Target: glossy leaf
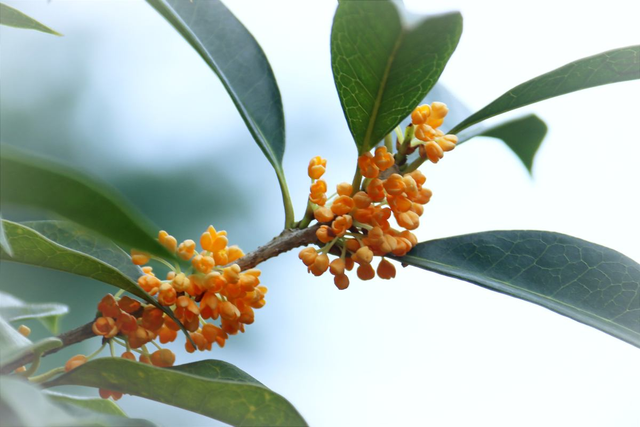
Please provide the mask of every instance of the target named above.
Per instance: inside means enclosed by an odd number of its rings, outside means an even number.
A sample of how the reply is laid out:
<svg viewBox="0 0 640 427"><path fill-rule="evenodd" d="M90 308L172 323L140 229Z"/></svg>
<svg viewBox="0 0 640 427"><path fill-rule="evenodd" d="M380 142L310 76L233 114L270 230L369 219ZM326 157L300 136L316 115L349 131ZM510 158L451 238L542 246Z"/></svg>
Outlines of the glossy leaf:
<svg viewBox="0 0 640 427"><path fill-rule="evenodd" d="M640 347L640 264L614 250L576 238L557 233L538 231L491 231L435 240L421 243L400 260L404 263L470 282L489 289L532 302L605 332L634 345Z"/></svg>
<svg viewBox="0 0 640 427"><path fill-rule="evenodd" d="M575 61L550 72L530 80L510 90L494 101L455 126L449 133L457 133L475 124L494 116L540 101L580 90L607 84L631 80L640 79L640 46L631 46L605 52Z"/></svg>
<svg viewBox="0 0 640 427"><path fill-rule="evenodd" d="M334 18L331 36L332 67L336 86L345 116L359 152L368 151L397 126L419 103L436 83L449 58L456 48L462 29L462 19L460 13L451 13L427 18L411 26L404 25L396 6L390 1L348 1L340 2Z"/></svg>
<svg viewBox="0 0 640 427"><path fill-rule="evenodd" d="M61 36L63 35L44 25L20 11L1 3L0 4L0 24L17 28L35 30L54 35Z"/></svg>
<svg viewBox="0 0 640 427"><path fill-rule="evenodd" d="M282 101L273 71L262 49L252 35L220 0L194 1L172 0L147 0L147 2L169 22L196 51L219 78L230 96L254 139L274 168L282 190L288 225L293 221L293 212L282 166L282 162L285 149L285 128Z"/></svg>
<svg viewBox="0 0 640 427"><path fill-rule="evenodd" d="M50 240L63 246L83 253L89 255L110 265L128 277L135 281L144 274L141 268L133 264L129 255L119 247L109 240L102 238L71 222L67 221L31 221L20 223L38 232Z"/></svg>
<svg viewBox="0 0 640 427"><path fill-rule="evenodd" d="M79 174L71 169L48 160L36 157L6 145L2 145L0 156L0 201L3 205L7 203L28 206L52 211L121 244L164 257L170 256L168 251L155 239L157 231L133 208L120 196L110 189L90 177Z"/></svg>
<svg viewBox="0 0 640 427"><path fill-rule="evenodd" d="M0 291L0 316L9 322L31 319L37 319L54 334L58 334L59 318L68 313L68 306L56 303L27 303L9 294Z"/></svg>
<svg viewBox="0 0 640 427"><path fill-rule="evenodd" d="M0 406L3 410L2 415L2 425L31 427L90 426L118 427L131 426L153 426L153 424L145 420L131 419L118 415L112 415L75 406L59 403L46 394L38 387L24 380L13 377L4 376L0 378Z"/></svg>
<svg viewBox="0 0 640 427"><path fill-rule="evenodd" d="M289 426L307 425L304 420L291 404L281 396L261 385L254 383L247 379L247 375L239 375L225 363L216 368L217 361L196 362L183 368L164 369L120 358L103 358L93 360L47 383L47 387L63 385L80 385L92 387L99 387L131 394L192 411L233 425L254 426L252 425Z"/></svg>
<svg viewBox="0 0 640 427"><path fill-rule="evenodd" d="M157 307L181 325L170 309L161 305L141 288L135 281L112 266L91 256L63 246L47 238L38 232L18 223L3 220L6 234L14 252L12 257L8 257L4 252L0 250L0 259L38 266L67 272L103 282L124 290ZM186 329L181 329L187 334Z"/></svg>
<svg viewBox="0 0 640 427"><path fill-rule="evenodd" d="M111 399L94 398L75 396L56 392L49 390L45 390L44 393L47 398L59 404L74 406L97 413L125 417L128 415Z"/></svg>
<svg viewBox="0 0 640 427"><path fill-rule="evenodd" d="M501 140L515 153L525 166L530 174L532 173L533 162L536 154L547 132L547 126L537 115L528 115L517 119L502 123L490 128L480 129L473 128L470 132L464 132L459 135L458 145L459 145L475 137L482 136L496 138Z"/></svg>

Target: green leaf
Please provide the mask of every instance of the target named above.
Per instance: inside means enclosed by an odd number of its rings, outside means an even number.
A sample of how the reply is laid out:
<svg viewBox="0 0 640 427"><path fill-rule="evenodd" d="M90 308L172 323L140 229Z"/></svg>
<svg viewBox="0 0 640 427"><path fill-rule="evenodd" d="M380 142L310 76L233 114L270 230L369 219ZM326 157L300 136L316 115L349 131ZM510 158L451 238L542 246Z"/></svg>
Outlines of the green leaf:
<svg viewBox="0 0 640 427"><path fill-rule="evenodd" d="M63 36L62 35L23 13L0 2L0 24L17 28L37 30L46 33L59 36Z"/></svg>
<svg viewBox="0 0 640 427"><path fill-rule="evenodd" d="M547 132L547 126L537 115L528 115L514 120L502 123L487 129L475 129L471 132L465 132L459 135L458 145L471 139L478 136L492 137L502 140L519 158L525 166L531 175L534 158Z"/></svg>
<svg viewBox="0 0 640 427"><path fill-rule="evenodd" d="M155 425L145 420L131 419L118 415L111 415L103 412L90 410L79 406L71 406L70 402L59 403L46 394L38 387L23 380L14 377L2 376L0 380L0 408L2 408L2 425L31 427L92 426L116 427L125 426L152 426Z"/></svg>
<svg viewBox="0 0 640 427"><path fill-rule="evenodd" d="M612 335L640 348L640 264L614 250L576 238L557 233L540 231L491 231L435 240L421 243L399 260L404 263L470 282L489 289L532 302Z"/></svg>
<svg viewBox="0 0 640 427"><path fill-rule="evenodd" d="M285 129L283 108L280 93L271 67L262 49L252 35L236 17L218 0L196 0L192 1L176 0L146 0L149 4L169 22L196 51L219 78L230 96L254 139L274 168L282 190L288 226L293 222L293 212L282 166L282 162L285 149Z"/></svg>
<svg viewBox="0 0 640 427"><path fill-rule="evenodd" d="M5 365L11 362L30 349L33 344L30 340L21 334L8 323L5 319L0 316L0 365Z"/></svg>
<svg viewBox="0 0 640 427"><path fill-rule="evenodd" d="M44 386L77 385L105 388L146 398L201 414L233 425L254 426L260 425L279 426L306 425L305 421L292 405L281 396L261 385L251 382L246 375L236 375L227 363L222 363L219 370L214 367L220 362L213 361L197 362L189 365L185 368L164 369L120 358L104 358L92 360L49 382ZM202 368L197 364L203 363Z"/></svg>
<svg viewBox="0 0 640 427"><path fill-rule="evenodd" d="M0 214L0 249L5 252L8 256L12 256L12 250L7 240L2 221L2 217Z"/></svg>
<svg viewBox="0 0 640 427"><path fill-rule="evenodd" d="M56 303L27 303L4 292L0 292L0 317L10 322L31 319L38 319L54 334L58 334L59 318L68 313L68 306Z"/></svg>
<svg viewBox="0 0 640 427"><path fill-rule="evenodd" d="M119 247L109 240L102 238L71 222L67 221L28 221L21 224L38 232L50 240L63 246L83 253L89 255L110 265L128 277L135 281L144 274L141 268L133 264L129 255Z"/></svg>
<svg viewBox="0 0 640 427"><path fill-rule="evenodd" d="M386 1L354 1L340 2L334 18L331 36L332 67L336 86L347 121L359 152L368 151L397 126L419 103L435 84L458 43L462 30L462 17L458 12L427 18L412 26L404 25L394 3Z"/></svg>
<svg viewBox="0 0 640 427"><path fill-rule="evenodd" d="M550 72L537 77L513 88L495 100L454 127L449 133L455 134L475 124L494 116L537 102L576 91L597 86L636 79L640 79L640 46L631 46L605 52L575 61Z"/></svg>
<svg viewBox="0 0 640 427"><path fill-rule="evenodd" d="M117 416L126 417L126 413L113 401L109 399L93 398L74 396L56 392L49 390L44 391L44 393L49 399L59 404L74 406L87 410L98 413Z"/></svg>
<svg viewBox="0 0 640 427"><path fill-rule="evenodd" d="M5 252L0 251L0 259L38 266L67 272L103 282L124 290L155 306L160 309L180 325L184 333L189 336L187 332L170 309L160 304L140 287L135 281L112 266L91 256L63 246L47 238L38 232L18 223L3 220L6 234L14 252L12 257L8 257Z"/></svg>
<svg viewBox="0 0 640 427"><path fill-rule="evenodd" d="M81 175L67 167L26 153L2 144L0 156L0 202L34 207L52 211L117 242L146 252L164 257L172 256L154 237L157 233L151 225L120 196L111 189L87 176Z"/></svg>

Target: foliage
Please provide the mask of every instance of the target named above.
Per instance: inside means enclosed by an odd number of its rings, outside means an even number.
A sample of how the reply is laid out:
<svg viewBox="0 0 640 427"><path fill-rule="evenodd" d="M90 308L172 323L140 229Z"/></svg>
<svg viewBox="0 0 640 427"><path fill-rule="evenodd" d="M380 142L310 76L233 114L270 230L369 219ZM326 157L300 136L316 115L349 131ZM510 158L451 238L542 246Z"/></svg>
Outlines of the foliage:
<svg viewBox="0 0 640 427"><path fill-rule="evenodd" d="M474 126L494 116L546 99L605 84L640 79L640 46L625 47L583 58L521 84L461 121L446 135L438 129L448 111L444 103L419 104L434 89L462 35L462 17L458 12L429 17L411 23L395 1L340 1L335 14L331 34L331 65L337 92L359 156L352 184L339 184L336 200L326 205L325 160L317 157L310 162L311 194L302 219L296 223L282 165L285 147L284 114L279 89L267 57L249 31L220 1L147 0L150 5L185 39L220 79L256 143L275 170L282 193L285 215L285 231L266 246L246 256L236 247L228 247L226 233L210 227L199 240L203 250L197 254L194 240L180 243L163 231L156 240L154 227L119 194L93 178L34 154L3 145L0 156L2 205L27 207L65 217L68 221L50 220L21 223L0 219L0 259L70 273L119 288L117 296L100 301L98 319L83 331L32 342L24 325L17 330L10 323L37 318L55 334L59 317L68 311L64 305L25 302L5 293L0 294L0 338L1 358L0 405L8 423L31 425L151 425L148 421L131 419L112 401L81 398L42 390L40 386L82 385L99 389L105 399L131 394L198 413L234 425L307 425L290 402L235 366L214 359L174 366L164 349L151 354L144 345L159 336L162 344L170 333L168 325L175 324L189 337L185 348L204 350L206 318L223 319L215 334L218 345L253 322L253 309L263 306L265 289L257 288L259 272L250 268L280 253L305 244L317 244L321 249L304 249L299 256L315 276L330 270L339 289L349 286L344 272L358 264L357 275L367 281L375 275L370 263L374 256L388 257L409 265L459 279L543 306L640 347L640 264L612 249L559 233L526 230L490 231L417 243L412 233L431 194L417 169L426 160L437 163L445 152L480 135L503 140L531 173L534 157L548 130L543 120L532 114L485 128ZM95 335L103 335L103 346L90 356L77 355L64 366L36 376L42 356ZM0 4L0 24L60 35L13 8ZM122 340L127 350L122 357L95 358L100 350ZM152 260L171 268L166 280L160 281L146 264ZM395 276L395 268L383 258L376 273L385 280ZM136 331L144 325L150 336L136 346ZM121 298L123 291L149 304L145 307ZM389 230L390 211L404 231ZM126 337L123 319L134 318L134 327ZM159 323L149 318L153 312L159 313ZM410 116L411 123L401 130L400 126ZM131 258L119 245L133 250ZM338 257L329 265L329 253ZM119 304L116 310L104 301ZM13 371L13 364L26 365ZM140 354L138 363L132 351Z"/></svg>

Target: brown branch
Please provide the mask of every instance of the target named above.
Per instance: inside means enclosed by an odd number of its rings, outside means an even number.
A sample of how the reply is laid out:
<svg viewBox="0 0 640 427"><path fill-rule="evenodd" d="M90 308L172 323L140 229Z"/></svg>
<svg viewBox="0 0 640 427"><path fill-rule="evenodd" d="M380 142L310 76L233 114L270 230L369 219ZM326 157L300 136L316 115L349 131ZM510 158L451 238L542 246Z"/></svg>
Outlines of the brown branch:
<svg viewBox="0 0 640 427"><path fill-rule="evenodd" d="M250 269L267 260L297 247L307 245L316 242L316 231L319 227L319 224L308 228L300 229L286 230L263 246L239 259L236 263L244 270ZM91 322L57 336L63 342L62 346L43 353L44 356L57 352L69 346L83 341L96 336L92 331L93 319ZM4 366L0 370L1 374L9 373L17 368L33 362L34 358L34 353L27 353L18 359Z"/></svg>

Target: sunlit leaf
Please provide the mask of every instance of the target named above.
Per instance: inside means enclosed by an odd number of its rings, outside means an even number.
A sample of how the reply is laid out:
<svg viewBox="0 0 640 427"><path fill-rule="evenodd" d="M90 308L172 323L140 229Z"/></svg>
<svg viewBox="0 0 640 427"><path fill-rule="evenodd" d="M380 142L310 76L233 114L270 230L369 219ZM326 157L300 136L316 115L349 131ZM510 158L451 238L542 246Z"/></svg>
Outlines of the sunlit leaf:
<svg viewBox="0 0 640 427"><path fill-rule="evenodd" d="M34 207L54 212L121 244L164 257L170 256L168 251L154 238L158 231L121 197L111 189L91 178L80 174L65 166L26 153L3 144L0 155L0 203L5 204L14 204Z"/></svg>
<svg viewBox="0 0 640 427"><path fill-rule="evenodd" d="M434 86L457 45L462 29L462 19L460 13L451 13L427 18L411 26L404 24L396 7L391 1L341 1L334 18L331 36L332 67L336 86L348 124L360 153L369 150L390 132L412 111Z"/></svg>
<svg viewBox="0 0 640 427"><path fill-rule="evenodd" d="M2 410L2 426L44 427L70 427L75 426L79 427L94 426L114 427L127 426L135 427L140 426L152 426L155 425L145 420L131 419L118 415L113 415L76 406L71 406L68 402L60 404L42 391L39 387L28 382L14 377L0 377L0 406Z"/></svg>
<svg viewBox="0 0 640 427"><path fill-rule="evenodd" d="M407 255L399 259L404 263L470 282L489 289L532 302L605 332L634 345L640 347L640 264L614 250L576 238L556 233L540 231L491 231L441 239L420 243Z"/></svg>
<svg viewBox="0 0 640 427"><path fill-rule="evenodd" d="M288 219L292 220L293 212L289 205L289 196L282 167L282 162L285 149L285 130L283 108L280 93L271 67L262 49L254 38L239 20L218 0L196 1L172 0L147 0L147 2L169 22L196 51L219 78L232 99L254 139L276 171L283 194Z"/></svg>
<svg viewBox="0 0 640 427"><path fill-rule="evenodd" d="M68 306L56 303L27 303L9 294L0 291L0 317L10 322L31 319L37 319L43 323L52 333L57 334L58 332L59 321L60 317L68 313Z"/></svg>
<svg viewBox="0 0 640 427"><path fill-rule="evenodd" d="M547 132L547 126L537 115L529 115L517 119L502 123L490 128L478 129L474 128L459 135L458 145L478 136L482 136L496 138L502 140L519 158L525 166L530 174L532 172L533 162L536 154Z"/></svg>
<svg viewBox="0 0 640 427"><path fill-rule="evenodd" d="M34 19L19 11L0 2L0 24L12 27L24 29L31 29L58 36L62 36L63 35L42 24Z"/></svg>
<svg viewBox="0 0 640 427"><path fill-rule="evenodd" d="M109 240L102 238L71 222L67 221L29 221L22 224L38 232L50 240L63 246L83 253L89 255L110 265L133 280L137 280L143 273L141 268L133 264L129 255L119 247Z"/></svg>
<svg viewBox="0 0 640 427"><path fill-rule="evenodd" d="M617 82L640 79L640 46L631 46L624 48L616 49L578 60L530 80L510 90L454 127L449 133L457 133L473 125L489 118L536 102L584 89Z"/></svg>
<svg viewBox="0 0 640 427"><path fill-rule="evenodd" d="M223 363L217 368L218 361L205 361L171 369L164 369L120 358L104 358L93 360L47 383L47 387L63 385L80 385L105 388L146 398L201 414L232 425L253 426L295 426L306 425L303 418L287 400L265 387L250 380L250 376L238 374L239 370L230 368L228 364Z"/></svg>

